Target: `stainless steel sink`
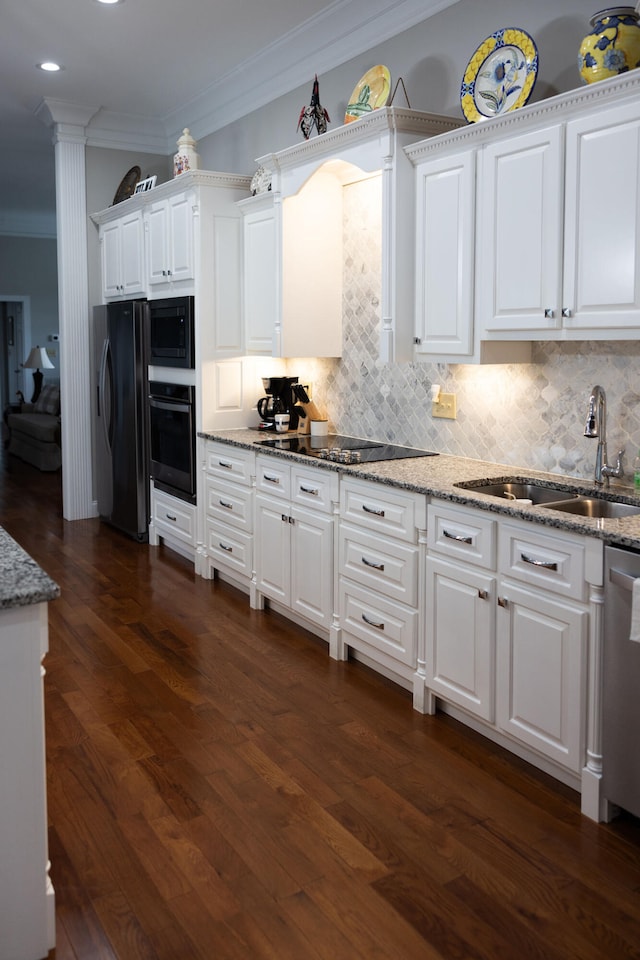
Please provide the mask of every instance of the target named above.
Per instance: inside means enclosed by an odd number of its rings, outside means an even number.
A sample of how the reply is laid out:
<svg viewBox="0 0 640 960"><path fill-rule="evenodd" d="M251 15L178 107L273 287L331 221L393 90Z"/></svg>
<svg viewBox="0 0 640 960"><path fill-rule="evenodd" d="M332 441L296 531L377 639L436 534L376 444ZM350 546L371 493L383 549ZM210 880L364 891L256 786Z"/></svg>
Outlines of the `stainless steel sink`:
<svg viewBox="0 0 640 960"><path fill-rule="evenodd" d="M460 488L470 490L499 498L503 500L524 499L530 499L535 504L540 504L544 505L551 502L568 501L575 500L579 495L573 492L541 485L534 481L506 480L497 482L481 483L474 481L462 482L454 485Z"/></svg>
<svg viewBox="0 0 640 960"><path fill-rule="evenodd" d="M633 504L587 497L579 497L570 501L545 504L546 508L591 518L612 519L640 515L640 506Z"/></svg>

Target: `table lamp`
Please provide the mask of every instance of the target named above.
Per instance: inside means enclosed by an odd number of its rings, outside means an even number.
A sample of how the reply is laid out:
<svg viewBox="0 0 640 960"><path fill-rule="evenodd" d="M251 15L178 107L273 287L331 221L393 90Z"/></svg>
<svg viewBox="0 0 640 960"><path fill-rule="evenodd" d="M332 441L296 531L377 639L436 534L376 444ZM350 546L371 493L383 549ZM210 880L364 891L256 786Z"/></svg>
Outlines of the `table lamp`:
<svg viewBox="0 0 640 960"><path fill-rule="evenodd" d="M32 348L27 359L23 364L23 368L29 369L33 369L34 392L30 403L35 403L39 397L42 387L43 375L39 368L48 369L55 369L47 354L46 349L37 346Z"/></svg>

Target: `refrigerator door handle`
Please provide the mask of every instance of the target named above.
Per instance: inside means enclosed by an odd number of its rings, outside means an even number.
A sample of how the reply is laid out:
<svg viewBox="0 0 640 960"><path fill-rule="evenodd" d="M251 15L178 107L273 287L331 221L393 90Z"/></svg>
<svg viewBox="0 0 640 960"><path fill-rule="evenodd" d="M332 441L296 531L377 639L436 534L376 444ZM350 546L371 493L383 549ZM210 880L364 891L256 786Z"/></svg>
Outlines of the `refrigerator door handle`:
<svg viewBox="0 0 640 960"><path fill-rule="evenodd" d="M113 373L112 369L111 346L108 337L103 343L100 365L100 372L98 392L98 414L102 422L105 442L110 452L112 448L114 413ZM106 400L107 374L109 386L109 409L107 410Z"/></svg>

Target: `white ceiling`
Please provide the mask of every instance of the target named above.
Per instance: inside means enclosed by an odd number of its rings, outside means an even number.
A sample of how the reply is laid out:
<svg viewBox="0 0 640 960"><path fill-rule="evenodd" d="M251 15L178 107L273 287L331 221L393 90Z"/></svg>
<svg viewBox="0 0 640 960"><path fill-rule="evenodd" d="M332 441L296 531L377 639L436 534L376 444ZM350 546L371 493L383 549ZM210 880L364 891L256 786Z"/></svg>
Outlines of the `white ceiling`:
<svg viewBox="0 0 640 960"><path fill-rule="evenodd" d="M0 180L0 225L53 211L55 205L54 166L51 132L36 113L44 101L83 105L95 110L91 124L95 142L130 143L133 130L138 136L136 147L167 155L173 152L187 105L192 133L197 139L309 81L309 57L318 72L329 70L457 1L454 0L214 0L126 0L114 6L91 0L0 0L0 150L5 159L5 175ZM46 59L63 63L63 72L46 75L35 66Z"/></svg>

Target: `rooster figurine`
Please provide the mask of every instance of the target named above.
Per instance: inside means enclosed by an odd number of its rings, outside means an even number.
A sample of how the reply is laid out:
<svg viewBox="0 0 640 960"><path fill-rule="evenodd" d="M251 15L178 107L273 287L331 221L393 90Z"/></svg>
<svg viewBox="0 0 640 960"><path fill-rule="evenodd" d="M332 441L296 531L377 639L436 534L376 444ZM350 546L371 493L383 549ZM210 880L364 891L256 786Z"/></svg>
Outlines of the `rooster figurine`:
<svg viewBox="0 0 640 960"><path fill-rule="evenodd" d="M313 86L310 105L303 107L300 113L297 129L300 129L305 139L309 139L314 126L316 127L318 134L323 134L327 129L327 124L330 120L328 113L321 105L319 101L319 88L318 79L316 74Z"/></svg>

